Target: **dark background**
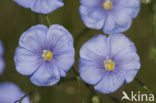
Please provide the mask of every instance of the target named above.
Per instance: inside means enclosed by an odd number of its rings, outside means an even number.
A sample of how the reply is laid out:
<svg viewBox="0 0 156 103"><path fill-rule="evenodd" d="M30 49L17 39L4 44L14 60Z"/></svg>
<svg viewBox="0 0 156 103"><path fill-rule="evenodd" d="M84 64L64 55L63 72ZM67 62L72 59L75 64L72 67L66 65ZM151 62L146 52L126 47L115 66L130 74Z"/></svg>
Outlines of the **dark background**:
<svg viewBox="0 0 156 103"><path fill-rule="evenodd" d="M78 84L76 80L64 82L55 85L50 87L37 87L31 83L28 76L24 76L16 72L14 61L14 56L15 50L18 45L19 38L23 32L30 28L31 26L42 23L48 26L48 24L41 14L37 14L33 12L29 9L26 9L18 5L11 0L0 0L0 38L4 45L5 50L4 59L6 63L5 69L4 73L0 77L0 83L5 82L12 82L17 84L23 91L27 93L36 91L31 97L36 103L81 103L78 90ZM130 29L125 33L131 40L135 42L137 49L141 59L141 68L136 77L145 84L154 92L156 92L156 64L153 60L149 58L150 53L149 53L154 34L152 32L152 28L151 11L147 5L143 4L141 6L141 10L137 18L133 20L133 23ZM76 52L76 57L75 66L78 71L79 48L80 48L82 44L94 36L103 32L101 31L87 29L80 18L78 10L80 4L78 0L64 0L65 6L56 10L55 12L48 14L49 17L52 24L60 24L67 28L72 34L75 40ZM108 95L97 92L96 93L100 98L100 103L119 103L111 99L110 96L112 96L120 100L122 96L122 92L124 89L129 95L131 91L144 93L148 93L135 81L128 84L124 84L119 90L114 93ZM81 90L84 96L86 103L91 102L91 94L87 88L84 85L83 80L81 83ZM70 70L67 77L69 77L73 75L72 69ZM84 30L86 31L79 36L77 35ZM124 102L127 103L129 102Z"/></svg>

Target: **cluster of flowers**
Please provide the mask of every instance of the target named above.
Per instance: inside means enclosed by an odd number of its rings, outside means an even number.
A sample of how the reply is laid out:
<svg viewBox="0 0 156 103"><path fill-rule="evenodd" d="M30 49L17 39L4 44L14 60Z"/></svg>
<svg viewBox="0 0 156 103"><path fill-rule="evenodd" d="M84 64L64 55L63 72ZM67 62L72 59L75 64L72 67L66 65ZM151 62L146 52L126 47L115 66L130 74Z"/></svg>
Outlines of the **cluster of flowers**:
<svg viewBox="0 0 156 103"><path fill-rule="evenodd" d="M99 91L103 93L110 93L115 91L124 83L128 83L132 81L135 77L137 73L140 68L140 59L137 53L136 48L134 44L131 40L121 33L124 32L130 28L132 21L132 19L136 17L140 9L140 0L80 0L81 5L79 9L80 14L83 21L85 25L89 28L98 30L102 29L104 33L109 34L108 38L104 35L100 34L96 36L84 43L80 50L79 69L80 76L85 82L89 84L94 85L95 90ZM60 25L56 24L50 26L49 28L41 24L33 26L28 30L21 35L19 42L19 47L17 47L14 58L16 66L16 70L20 73L24 75L30 75L31 82L39 86L50 86L55 84L59 82L60 77L65 77L67 72L72 66L75 60L75 51L73 45L73 38L70 32ZM64 5L62 0L13 0L18 4L26 8L29 8L33 11L38 13L47 14L51 12ZM1 84L0 87L7 88L7 85L11 85L12 89L16 89L13 84ZM0 56L3 54L0 46ZM3 91L5 92L5 89L0 89L0 93ZM0 97L4 96L0 94ZM0 74L1 72L1 67L0 68ZM1 65L1 58L0 63Z"/></svg>

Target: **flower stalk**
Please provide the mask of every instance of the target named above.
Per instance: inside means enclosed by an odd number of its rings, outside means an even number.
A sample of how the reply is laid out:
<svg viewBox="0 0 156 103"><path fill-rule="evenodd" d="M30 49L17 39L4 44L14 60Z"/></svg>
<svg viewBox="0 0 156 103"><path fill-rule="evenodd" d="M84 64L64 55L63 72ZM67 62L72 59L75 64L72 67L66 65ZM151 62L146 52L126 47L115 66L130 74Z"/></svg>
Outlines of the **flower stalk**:
<svg viewBox="0 0 156 103"><path fill-rule="evenodd" d="M51 22L48 16L49 15L46 15L46 19L50 28L51 25Z"/></svg>
<svg viewBox="0 0 156 103"><path fill-rule="evenodd" d="M148 92L152 94L156 97L156 94L150 89L141 81L139 79L135 78L136 82L144 89Z"/></svg>

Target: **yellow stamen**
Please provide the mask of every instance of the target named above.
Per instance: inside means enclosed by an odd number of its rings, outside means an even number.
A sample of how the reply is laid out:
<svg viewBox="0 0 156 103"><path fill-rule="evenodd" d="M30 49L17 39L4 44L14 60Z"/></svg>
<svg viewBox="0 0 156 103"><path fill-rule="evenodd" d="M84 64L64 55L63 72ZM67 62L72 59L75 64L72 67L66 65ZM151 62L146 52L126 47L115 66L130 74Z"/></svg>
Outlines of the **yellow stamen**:
<svg viewBox="0 0 156 103"><path fill-rule="evenodd" d="M107 10L111 10L113 8L113 4L112 4L111 0L105 0L103 4L104 9Z"/></svg>
<svg viewBox="0 0 156 103"><path fill-rule="evenodd" d="M114 69L115 65L115 63L109 59L107 61L106 59L104 63L105 69L109 71Z"/></svg>
<svg viewBox="0 0 156 103"><path fill-rule="evenodd" d="M44 59L45 60L52 60L53 53L47 50L43 50L43 52L42 56Z"/></svg>

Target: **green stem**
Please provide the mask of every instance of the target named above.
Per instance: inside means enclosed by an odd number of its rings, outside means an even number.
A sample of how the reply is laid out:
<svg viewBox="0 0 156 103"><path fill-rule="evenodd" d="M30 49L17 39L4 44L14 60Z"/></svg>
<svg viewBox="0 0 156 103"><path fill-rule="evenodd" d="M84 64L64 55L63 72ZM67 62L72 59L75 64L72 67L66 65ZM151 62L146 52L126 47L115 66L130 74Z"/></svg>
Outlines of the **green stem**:
<svg viewBox="0 0 156 103"><path fill-rule="evenodd" d="M40 19L41 17L40 22L42 25L44 22L44 15L42 14L40 14Z"/></svg>
<svg viewBox="0 0 156 103"><path fill-rule="evenodd" d="M81 83L79 75L78 77L77 75L76 79L78 83L79 92L80 98L82 103L85 103L82 92L81 91Z"/></svg>
<svg viewBox="0 0 156 103"><path fill-rule="evenodd" d="M148 92L155 95L153 96L156 96L156 94L150 89L142 82L138 79L136 78L134 79L138 82L136 83L139 83L140 86Z"/></svg>
<svg viewBox="0 0 156 103"><path fill-rule="evenodd" d="M81 91L81 83L79 75L73 66L72 69L78 84L78 87L80 99L82 103L85 103L82 92Z"/></svg>
<svg viewBox="0 0 156 103"><path fill-rule="evenodd" d="M47 21L49 25L50 27L51 25L51 23L49 18L47 14L46 16Z"/></svg>
<svg viewBox="0 0 156 103"><path fill-rule="evenodd" d="M77 45L80 39L84 36L85 36L85 34L90 30L88 28L84 28L75 38L75 42L76 42L74 45L75 48L77 48Z"/></svg>

